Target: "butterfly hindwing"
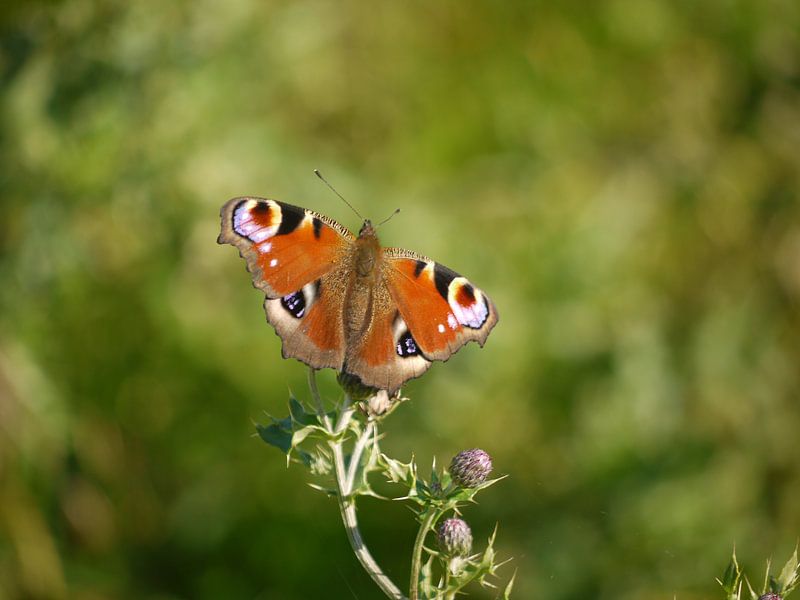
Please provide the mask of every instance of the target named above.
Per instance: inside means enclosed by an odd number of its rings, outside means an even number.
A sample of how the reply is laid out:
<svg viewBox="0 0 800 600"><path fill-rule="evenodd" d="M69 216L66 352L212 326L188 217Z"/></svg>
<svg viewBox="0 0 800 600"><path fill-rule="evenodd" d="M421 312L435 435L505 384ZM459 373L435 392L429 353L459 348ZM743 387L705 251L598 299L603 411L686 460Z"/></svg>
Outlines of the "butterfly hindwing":
<svg viewBox="0 0 800 600"><path fill-rule="evenodd" d="M406 324L415 344L426 359L433 360L446 360L468 341L476 341L482 346L498 319L497 311L491 300L468 280L450 269L427 258L406 250L387 247L384 251L387 263L385 270L387 285L399 312Z"/></svg>
<svg viewBox="0 0 800 600"><path fill-rule="evenodd" d="M305 285L296 292L280 298L266 299L264 305L268 320L275 328L277 333L282 340L282 353L285 358L289 357L296 358L316 368L341 368L345 352L344 335L341 316L343 296L333 293L333 284L341 274L333 271L318 280Z"/></svg>
<svg viewBox="0 0 800 600"><path fill-rule="evenodd" d="M373 308L371 320L363 335L353 347L349 349L345 364L345 371L358 377L365 385L393 392L409 379L419 376L429 368L431 363L421 352L414 342L403 319L392 298L385 280L373 288Z"/></svg>

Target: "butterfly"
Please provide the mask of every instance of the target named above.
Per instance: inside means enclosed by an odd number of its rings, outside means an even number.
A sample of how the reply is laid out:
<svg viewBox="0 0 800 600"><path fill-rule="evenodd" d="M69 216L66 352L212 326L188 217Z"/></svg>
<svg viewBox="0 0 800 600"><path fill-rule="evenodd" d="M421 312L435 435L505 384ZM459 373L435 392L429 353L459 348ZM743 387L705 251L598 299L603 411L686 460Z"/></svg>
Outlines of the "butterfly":
<svg viewBox="0 0 800 600"><path fill-rule="evenodd" d="M470 340L482 345L499 318L493 302L467 279L433 260L408 250L381 246L372 223L365 219L357 237L334 220L313 211L271 199L237 196L221 208L221 232L217 242L234 245L246 261L254 285L266 294L264 306L268 320L282 341L282 356L296 358L316 369L331 368L358 378L363 385L394 393L407 381L424 373L435 360L444 361Z"/></svg>

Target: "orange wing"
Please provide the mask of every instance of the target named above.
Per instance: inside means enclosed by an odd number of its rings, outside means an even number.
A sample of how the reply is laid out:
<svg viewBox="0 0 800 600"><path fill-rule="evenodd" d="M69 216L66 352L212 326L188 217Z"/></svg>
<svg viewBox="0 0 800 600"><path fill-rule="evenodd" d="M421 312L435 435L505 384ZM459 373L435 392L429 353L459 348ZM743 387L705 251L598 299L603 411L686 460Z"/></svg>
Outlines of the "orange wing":
<svg viewBox="0 0 800 600"><path fill-rule="evenodd" d="M412 339L410 343L418 347L424 357L429 360L446 360L467 342L476 341L482 346L491 330L498 321L498 313L493 303L483 292L457 273L438 263L407 250L387 247L384 251L386 260L385 278L391 296L407 326Z"/></svg>
<svg viewBox="0 0 800 600"><path fill-rule="evenodd" d="M358 377L363 384L380 389L386 389L391 396L406 380L422 375L430 366L431 362L423 356L415 345L407 326L395 304L384 281L374 288L372 302L374 307L369 325L356 344L349 348L343 370Z"/></svg>
<svg viewBox="0 0 800 600"><path fill-rule="evenodd" d="M267 318L282 339L284 357L296 358L315 368L341 368L344 358L344 338L342 322L343 296L340 283L347 268L346 258L355 238L349 231L331 219L312 211L274 200L244 197L231 199L221 210L222 225L218 242L235 245L246 262L255 286L266 293L265 307Z"/></svg>
<svg viewBox="0 0 800 600"><path fill-rule="evenodd" d="M255 286L263 290L269 298L278 298L297 291L310 282L315 281L333 268L353 242L353 235L346 229L331 219L309 210L273 200L243 197L230 200L221 209L222 227L218 242L232 244L238 248L242 257L246 259Z"/></svg>

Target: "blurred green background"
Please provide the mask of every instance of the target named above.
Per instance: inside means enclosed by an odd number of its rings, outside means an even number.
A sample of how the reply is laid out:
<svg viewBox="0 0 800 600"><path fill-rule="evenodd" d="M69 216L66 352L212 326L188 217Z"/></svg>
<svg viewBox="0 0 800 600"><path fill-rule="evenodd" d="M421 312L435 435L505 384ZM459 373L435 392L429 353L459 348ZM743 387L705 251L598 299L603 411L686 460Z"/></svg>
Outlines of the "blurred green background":
<svg viewBox="0 0 800 600"><path fill-rule="evenodd" d="M734 542L742 562L755 572L769 555L783 561L800 535L800 4L793 0L530 2L188 1L7 1L0 9L0 191L0 596L4 598L378 598L378 593L350 553L334 502L307 488L308 475L253 437L253 421L284 414L288 388L305 394L303 365L279 359L279 346L235 249L216 245L220 204L234 195L258 194L310 207L357 230L360 221L311 174L318 167L361 212L376 219L403 208L381 231L382 242L420 251L465 274L494 298L502 318L483 351L473 344L405 388L412 400L388 420L384 450L397 458L446 463L458 450L478 446L492 453L498 473L510 475L465 513L480 541L499 523L498 547L518 571L516 598L583 599L712 599ZM364 501L360 513L368 544L393 578L404 586L415 526L401 505ZM325 374L325 391L336 394L332 374Z"/></svg>

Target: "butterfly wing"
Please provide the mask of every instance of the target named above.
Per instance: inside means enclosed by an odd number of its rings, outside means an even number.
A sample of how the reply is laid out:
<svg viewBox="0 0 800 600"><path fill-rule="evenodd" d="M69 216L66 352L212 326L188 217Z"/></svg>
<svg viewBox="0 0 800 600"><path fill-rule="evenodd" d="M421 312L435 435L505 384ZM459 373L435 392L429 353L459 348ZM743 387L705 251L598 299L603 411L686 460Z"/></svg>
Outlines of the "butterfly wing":
<svg viewBox="0 0 800 600"><path fill-rule="evenodd" d="M340 288L346 267L346 257L353 243L354 235L333 220L312 211L278 201L252 197L230 199L221 209L221 232L217 242L235 245L247 264L254 286L264 291L267 318L283 341L282 356L296 358L315 368L341 368L344 358L344 335L341 315L343 298Z"/></svg>
<svg viewBox="0 0 800 600"><path fill-rule="evenodd" d="M484 293L465 278L448 268L427 258L407 250L387 247L384 251L386 261L385 278L391 297L407 327L410 340L406 338L404 343L410 348L415 348L428 360L446 360L467 342L476 341L482 346L498 319L498 313L493 303Z"/></svg>
<svg viewBox="0 0 800 600"><path fill-rule="evenodd" d="M407 250L395 248L385 248L382 253L384 262L381 279L374 289L372 320L359 344L350 349L343 369L349 373L358 376L365 385L388 390L390 395L408 380L419 376L429 368L434 360L446 360L463 345L473 340L482 345L498 319L497 310L489 298L465 278L451 270L429 259Z"/></svg>
<svg viewBox="0 0 800 600"><path fill-rule="evenodd" d="M349 349L343 370L358 377L364 385L389 391L390 396L409 379L421 376L432 364L416 347L408 331L408 327L391 295L386 281L381 281L372 290L372 307L371 320L363 335Z"/></svg>

